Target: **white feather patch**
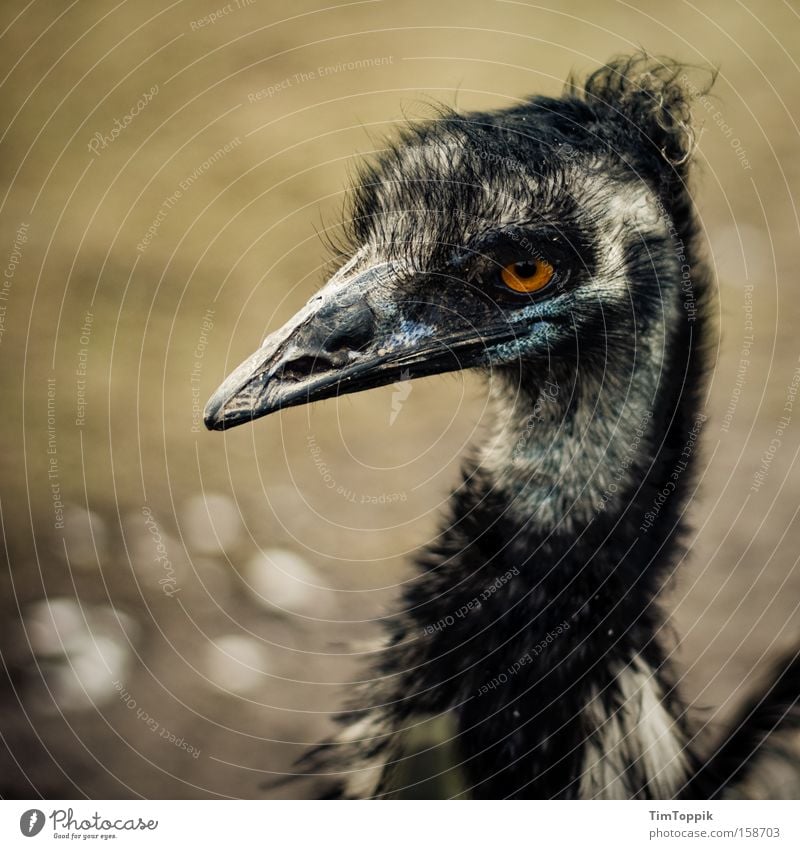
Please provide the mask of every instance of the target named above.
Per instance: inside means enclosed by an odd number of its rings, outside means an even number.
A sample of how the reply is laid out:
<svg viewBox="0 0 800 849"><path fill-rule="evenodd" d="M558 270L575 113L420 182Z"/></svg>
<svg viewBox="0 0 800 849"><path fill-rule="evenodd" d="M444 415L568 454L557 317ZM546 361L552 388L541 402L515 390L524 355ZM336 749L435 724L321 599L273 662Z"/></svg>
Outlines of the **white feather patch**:
<svg viewBox="0 0 800 849"><path fill-rule="evenodd" d="M584 768L580 781L580 798L599 799L629 799L641 792L638 779L643 779L649 796L659 799L671 799L687 778L688 766L685 751L686 742L664 703L660 684L653 671L637 656L617 673L616 681L623 699L622 707L609 714L600 694L596 694L586 711L586 716L593 729L587 742Z"/></svg>

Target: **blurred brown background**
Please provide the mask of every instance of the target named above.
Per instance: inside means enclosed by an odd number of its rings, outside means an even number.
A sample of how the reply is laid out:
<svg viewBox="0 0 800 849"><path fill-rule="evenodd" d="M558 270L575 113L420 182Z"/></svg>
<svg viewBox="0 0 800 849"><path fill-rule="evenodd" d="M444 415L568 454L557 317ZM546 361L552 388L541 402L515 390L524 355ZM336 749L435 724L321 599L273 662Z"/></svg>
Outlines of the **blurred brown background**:
<svg viewBox="0 0 800 849"><path fill-rule="evenodd" d="M378 623L409 571L408 558L431 534L464 448L475 436L484 405L481 383L467 374L416 382L392 421L392 387L296 410L220 436L198 429L197 411L228 370L298 308L320 283L327 254L318 233L336 225L351 168L406 116L425 115L437 99L461 108L502 107L533 91L556 94L570 71L587 72L614 54L638 48L721 69L712 97L702 103L697 195L710 253L719 276L721 343L708 401L701 486L691 510L696 530L687 562L666 600L674 614L684 686L712 724L722 722L774 653L800 634L798 548L800 406L780 425L800 356L797 238L800 11L795 3L499 2L492 0L370 0L337 5L259 0L120 2L2 4L0 75L3 96L0 327L3 558L0 626L7 679L0 690L0 792L3 796L178 797L256 797L310 793L307 784L268 792L260 785L330 730L329 720L373 645ZM751 488L765 452L771 452L762 485Z"/></svg>

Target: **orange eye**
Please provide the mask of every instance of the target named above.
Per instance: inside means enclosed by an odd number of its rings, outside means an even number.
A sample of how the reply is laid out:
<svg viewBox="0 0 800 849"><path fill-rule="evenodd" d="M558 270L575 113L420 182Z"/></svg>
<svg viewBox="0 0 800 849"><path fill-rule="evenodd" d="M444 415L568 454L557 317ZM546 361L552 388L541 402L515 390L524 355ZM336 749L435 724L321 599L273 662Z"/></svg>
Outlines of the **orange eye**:
<svg viewBox="0 0 800 849"><path fill-rule="evenodd" d="M508 288L519 293L532 293L543 289L550 281L554 273L554 267L545 260L541 259L514 263L504 266L500 272L501 279Z"/></svg>

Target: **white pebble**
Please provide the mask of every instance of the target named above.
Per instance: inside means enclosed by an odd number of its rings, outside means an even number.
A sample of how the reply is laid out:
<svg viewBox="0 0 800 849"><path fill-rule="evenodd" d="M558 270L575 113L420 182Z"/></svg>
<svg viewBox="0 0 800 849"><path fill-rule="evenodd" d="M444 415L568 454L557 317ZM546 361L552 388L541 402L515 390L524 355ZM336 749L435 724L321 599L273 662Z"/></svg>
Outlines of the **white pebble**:
<svg viewBox="0 0 800 849"><path fill-rule="evenodd" d="M72 648L79 644L86 632L85 615L80 606L74 599L65 598L44 599L29 606L23 617L24 626L34 653L40 657L67 655Z"/></svg>
<svg viewBox="0 0 800 849"><path fill-rule="evenodd" d="M107 534L105 522L99 515L76 505L69 505L64 512L64 538L70 565L82 569L86 569L103 563L105 558L107 543Z"/></svg>
<svg viewBox="0 0 800 849"><path fill-rule="evenodd" d="M268 680L264 674L265 668L265 655L261 645L251 638L239 635L225 635L212 642L208 647L206 657L207 674L212 683L224 691L236 693L244 693L254 689Z"/></svg>
<svg viewBox="0 0 800 849"><path fill-rule="evenodd" d="M106 704L116 696L115 682L125 677L130 658L128 646L108 636L95 636L87 635L80 649L70 655L67 663L59 665L51 685L53 696L58 706L64 710L86 708Z"/></svg>
<svg viewBox="0 0 800 849"><path fill-rule="evenodd" d="M135 619L129 615L118 610L111 606L98 605L87 608L87 614L86 618L90 632L96 636L106 635L132 643L137 640L140 632L139 626Z"/></svg>
<svg viewBox="0 0 800 849"><path fill-rule="evenodd" d="M132 659L131 643L137 639L139 627L133 618L106 605L81 605L76 599L56 598L37 602L28 607L23 622L39 665L32 670L34 677L27 696L44 709L52 709L52 703L46 695L48 689L58 709L69 710L86 708L110 702L116 694L114 682L123 680Z"/></svg>
<svg viewBox="0 0 800 849"><path fill-rule="evenodd" d="M267 609L310 616L326 616L333 606L333 591L324 587L324 581L321 575L301 556L287 549L271 548L257 554L245 566L243 576L253 597Z"/></svg>
<svg viewBox="0 0 800 849"><path fill-rule="evenodd" d="M228 496L219 494L206 494L192 497L184 506L182 513L183 535L188 547L195 552L202 554L217 554L235 547L242 537L243 529L242 517L234 500Z"/></svg>

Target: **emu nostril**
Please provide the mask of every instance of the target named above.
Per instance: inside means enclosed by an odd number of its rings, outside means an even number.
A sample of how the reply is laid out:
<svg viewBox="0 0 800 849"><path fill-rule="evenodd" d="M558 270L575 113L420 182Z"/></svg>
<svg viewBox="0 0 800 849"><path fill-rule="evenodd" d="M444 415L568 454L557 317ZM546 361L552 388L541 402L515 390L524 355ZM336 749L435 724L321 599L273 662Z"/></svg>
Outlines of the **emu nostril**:
<svg viewBox="0 0 800 849"><path fill-rule="evenodd" d="M323 356L316 356L304 355L288 362L283 366L277 376L281 379L291 381L299 381L331 370L335 366L330 360Z"/></svg>
<svg viewBox="0 0 800 849"><path fill-rule="evenodd" d="M330 353L344 350L351 351L360 351L370 343L374 337L375 325L374 315L369 307L362 301L344 310L337 311L331 331L323 341L323 349Z"/></svg>
<svg viewBox="0 0 800 849"><path fill-rule="evenodd" d="M360 299L345 306L339 304L334 307L323 308L295 333L290 350L289 357L276 374L280 380L297 382L342 368L350 361L350 354L362 350L373 340L375 331L375 319L373 311Z"/></svg>

